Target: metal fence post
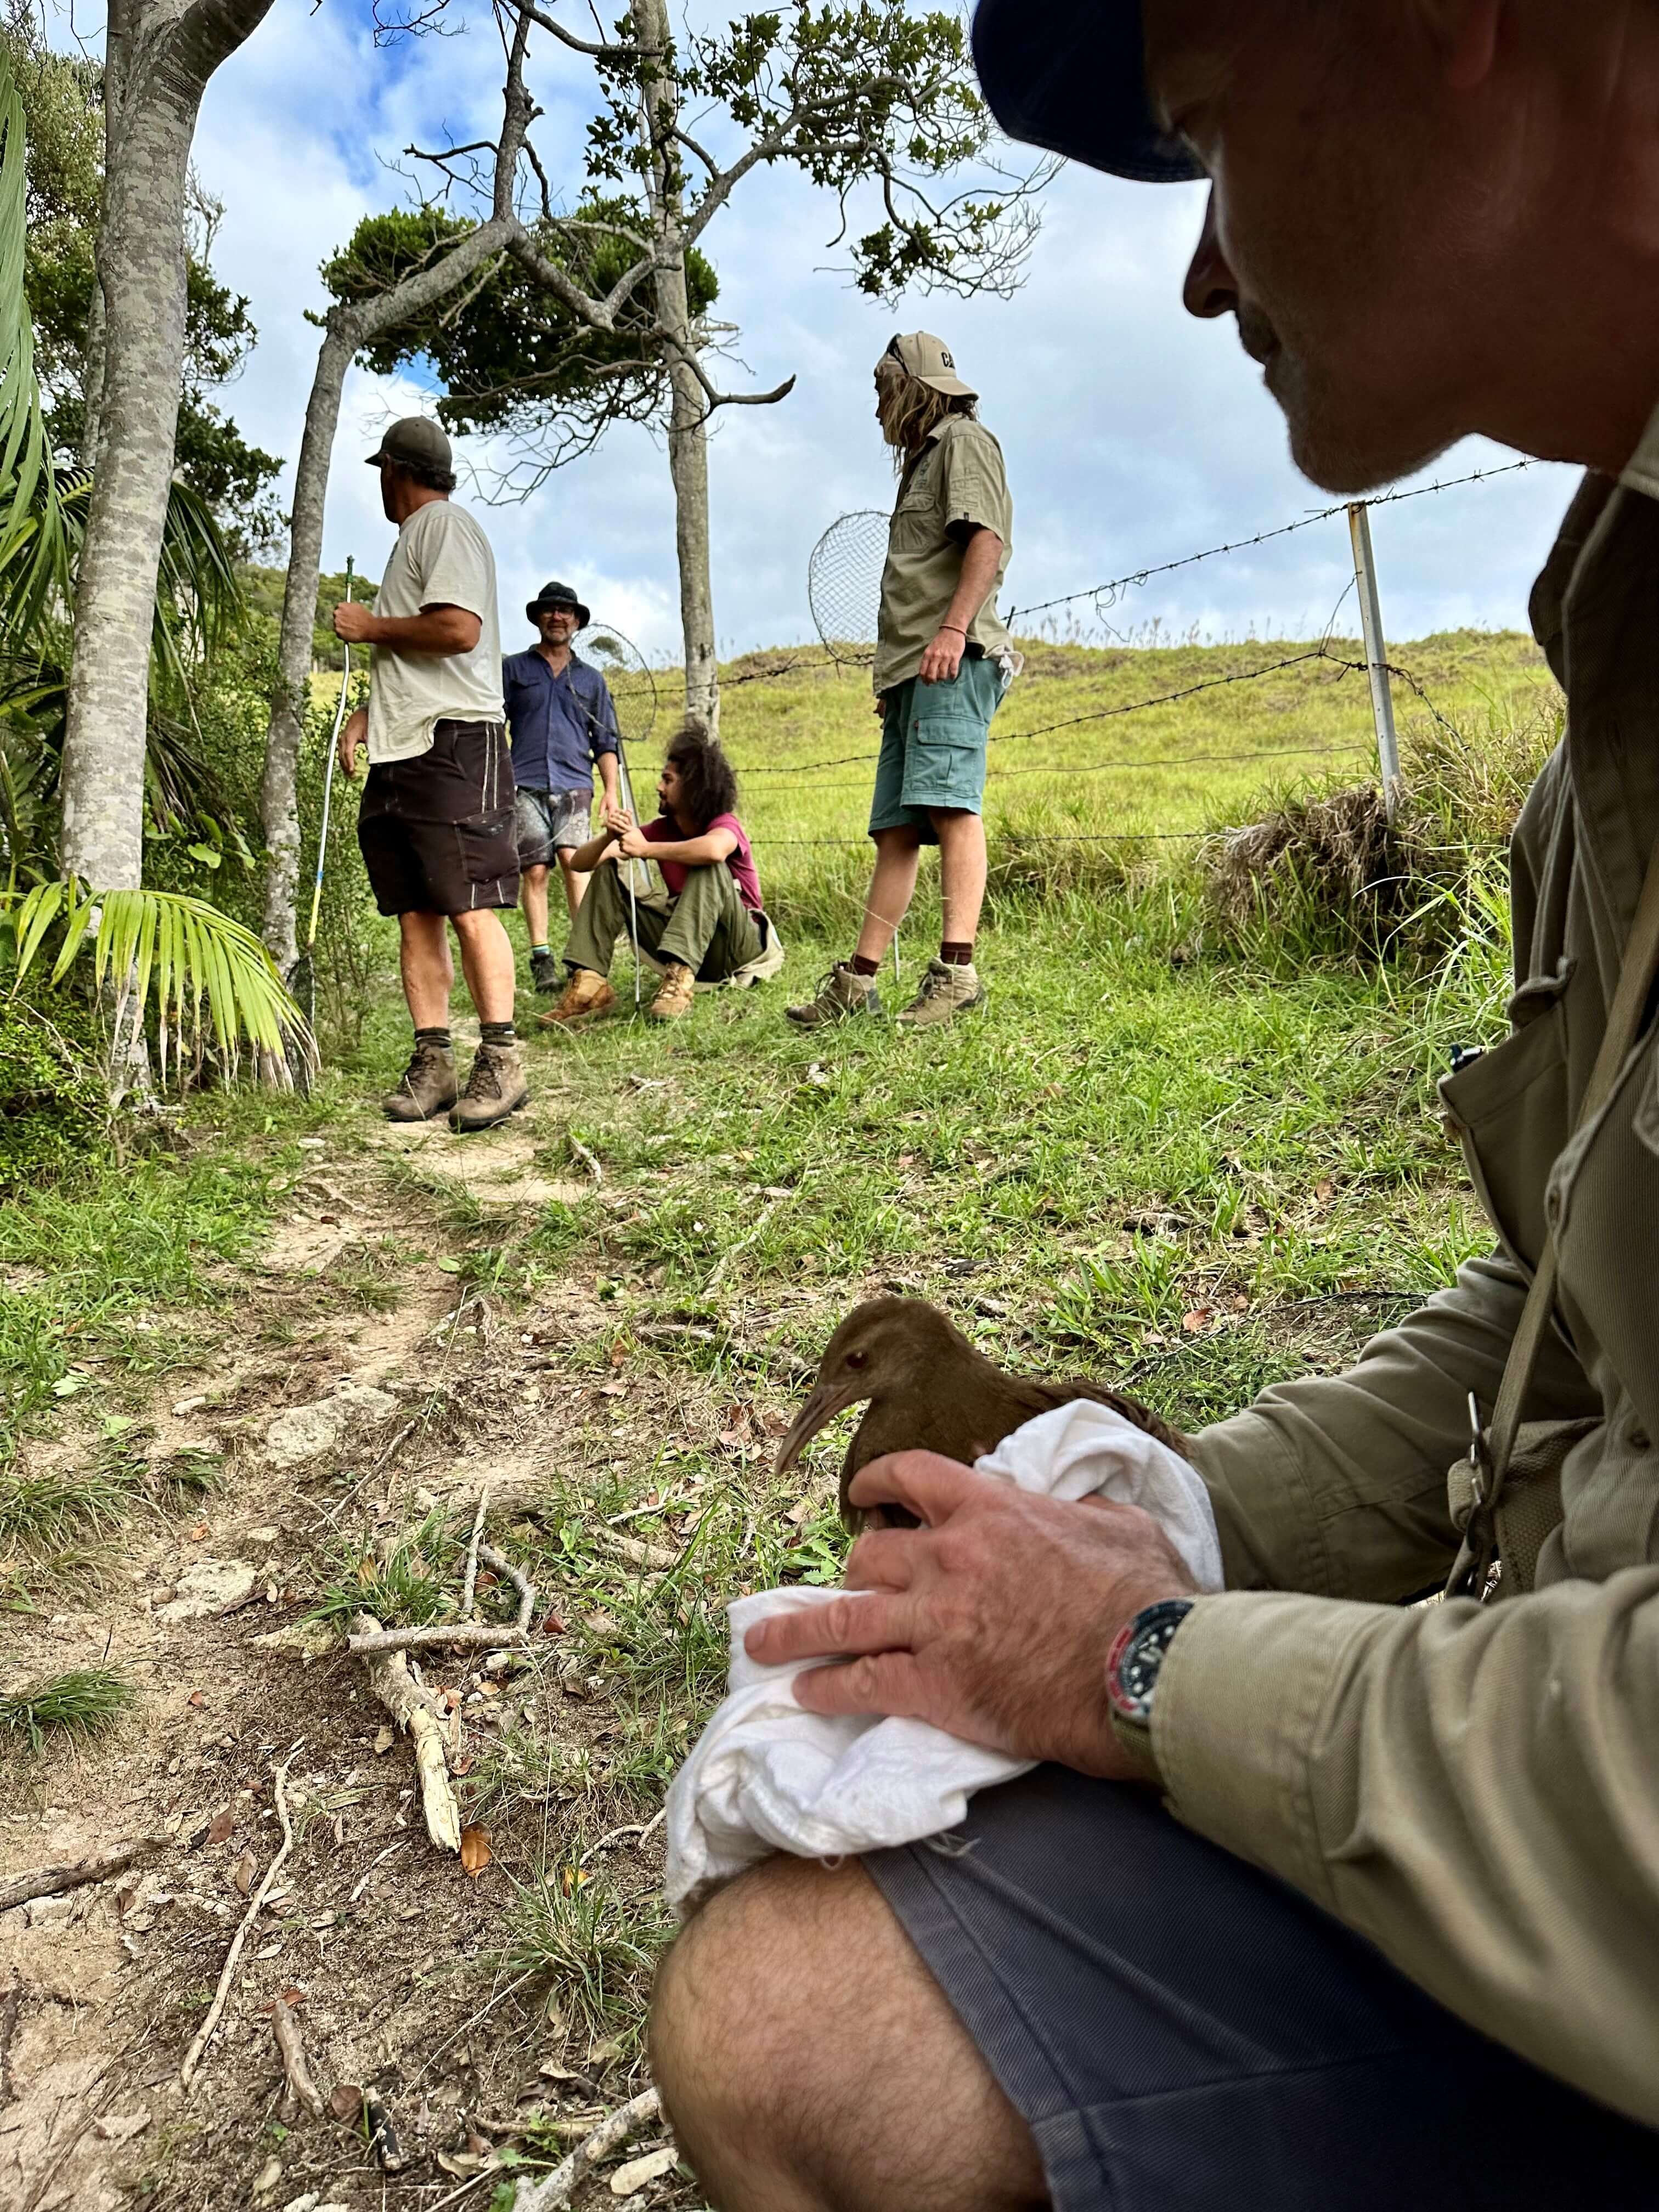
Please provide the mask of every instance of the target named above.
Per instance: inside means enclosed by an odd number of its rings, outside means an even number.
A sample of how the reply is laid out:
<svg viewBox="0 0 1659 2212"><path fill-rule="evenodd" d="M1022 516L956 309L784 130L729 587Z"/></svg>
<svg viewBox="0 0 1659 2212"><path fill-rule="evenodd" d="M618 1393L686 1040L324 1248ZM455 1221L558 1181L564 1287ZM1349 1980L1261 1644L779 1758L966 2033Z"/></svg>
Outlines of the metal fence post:
<svg viewBox="0 0 1659 2212"><path fill-rule="evenodd" d="M1400 765L1392 696L1367 502L1351 503L1348 513L1378 752L1379 767L1387 817L1391 823L1395 815L1400 784Z"/></svg>

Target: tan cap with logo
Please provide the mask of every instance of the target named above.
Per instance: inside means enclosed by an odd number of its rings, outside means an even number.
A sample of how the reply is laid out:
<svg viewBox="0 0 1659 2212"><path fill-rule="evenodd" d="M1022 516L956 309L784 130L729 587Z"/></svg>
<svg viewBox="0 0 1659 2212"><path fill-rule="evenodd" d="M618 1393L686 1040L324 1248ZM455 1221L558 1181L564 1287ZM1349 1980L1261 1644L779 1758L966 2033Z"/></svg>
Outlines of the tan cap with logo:
<svg viewBox="0 0 1659 2212"><path fill-rule="evenodd" d="M924 331L895 337L887 349L913 377L945 396L977 398L977 391L957 375L955 360L949 348L937 337Z"/></svg>
<svg viewBox="0 0 1659 2212"><path fill-rule="evenodd" d="M449 439L437 422L421 416L402 418L387 428L374 453L368 458L368 465L378 465L384 460L398 462L453 474L453 454Z"/></svg>

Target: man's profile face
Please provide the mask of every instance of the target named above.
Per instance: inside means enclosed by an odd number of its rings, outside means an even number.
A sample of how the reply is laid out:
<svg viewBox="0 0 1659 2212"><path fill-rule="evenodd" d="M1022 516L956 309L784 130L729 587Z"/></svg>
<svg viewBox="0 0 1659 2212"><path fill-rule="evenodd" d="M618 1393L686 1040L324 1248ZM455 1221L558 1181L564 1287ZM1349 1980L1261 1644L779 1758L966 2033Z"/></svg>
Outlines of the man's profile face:
<svg viewBox="0 0 1659 2212"><path fill-rule="evenodd" d="M1457 103L1449 98L1416 0L1144 0L1149 83L1165 120L1190 142L1212 176L1211 207L1185 287L1188 311L1200 316L1236 315L1240 339L1286 417L1293 457L1307 476L1331 492L1357 494L1422 465L1478 423L1479 396L1490 371L1502 255L1514 245L1510 216L1479 170L1485 148L1459 140Z"/></svg>

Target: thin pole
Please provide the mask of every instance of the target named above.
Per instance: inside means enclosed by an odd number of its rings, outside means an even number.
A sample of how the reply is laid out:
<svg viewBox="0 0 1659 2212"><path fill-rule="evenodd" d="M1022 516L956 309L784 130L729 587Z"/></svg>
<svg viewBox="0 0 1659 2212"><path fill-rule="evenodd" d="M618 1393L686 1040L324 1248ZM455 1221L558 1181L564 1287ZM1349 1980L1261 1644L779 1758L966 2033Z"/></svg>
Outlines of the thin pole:
<svg viewBox="0 0 1659 2212"><path fill-rule="evenodd" d="M619 861L628 889L634 970L634 991L637 1012L641 1000L641 965L637 921L636 891L633 861L623 856ZM624 805L637 824L638 818L621 732L616 732L619 775Z"/></svg>
<svg viewBox="0 0 1659 2212"><path fill-rule="evenodd" d="M1388 821L1394 822L1401 781L1398 747L1389 674L1367 501L1350 504L1348 514L1378 753L1379 768Z"/></svg>

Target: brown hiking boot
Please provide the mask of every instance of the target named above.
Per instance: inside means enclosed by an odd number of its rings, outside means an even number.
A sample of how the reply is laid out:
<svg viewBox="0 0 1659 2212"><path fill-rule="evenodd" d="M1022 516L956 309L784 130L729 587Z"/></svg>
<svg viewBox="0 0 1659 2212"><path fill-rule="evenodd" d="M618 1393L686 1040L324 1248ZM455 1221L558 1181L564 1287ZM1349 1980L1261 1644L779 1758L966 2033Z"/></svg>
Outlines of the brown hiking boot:
<svg viewBox="0 0 1659 2212"><path fill-rule="evenodd" d="M961 1014L983 1009L988 997L973 965L956 966L936 957L929 961L917 997L896 1017L900 1026L915 1029L945 1024Z"/></svg>
<svg viewBox="0 0 1659 2212"><path fill-rule="evenodd" d="M526 1104L528 1090L518 1045L502 1046L480 1043L465 1086L450 1116L451 1127L459 1133L469 1133L495 1126Z"/></svg>
<svg viewBox="0 0 1659 2212"><path fill-rule="evenodd" d="M666 963L662 980L647 1012L648 1018L658 1021L669 1021L681 1018L690 1011L694 1000L695 976L691 968L677 962Z"/></svg>
<svg viewBox="0 0 1659 2212"><path fill-rule="evenodd" d="M860 1016L880 1016L884 1010L874 981L858 974L848 963L836 963L823 981L813 1000L786 1009L787 1018L798 1026L809 1030Z"/></svg>
<svg viewBox="0 0 1659 2212"><path fill-rule="evenodd" d="M432 1119L448 1111L455 1104L459 1092L453 1053L428 1042L416 1042L409 1062L393 1089L380 1099L382 1112L394 1122L415 1122Z"/></svg>
<svg viewBox="0 0 1659 2212"><path fill-rule="evenodd" d="M537 1018L541 1026L560 1025L594 1017L607 1012L615 1003L615 994L607 979L591 970L579 968L571 970L569 980L556 1006Z"/></svg>

